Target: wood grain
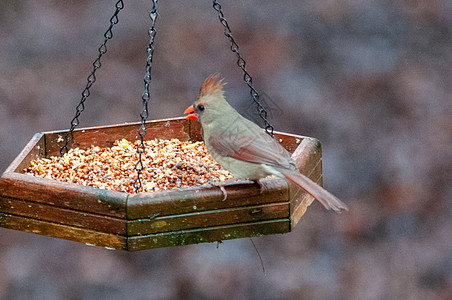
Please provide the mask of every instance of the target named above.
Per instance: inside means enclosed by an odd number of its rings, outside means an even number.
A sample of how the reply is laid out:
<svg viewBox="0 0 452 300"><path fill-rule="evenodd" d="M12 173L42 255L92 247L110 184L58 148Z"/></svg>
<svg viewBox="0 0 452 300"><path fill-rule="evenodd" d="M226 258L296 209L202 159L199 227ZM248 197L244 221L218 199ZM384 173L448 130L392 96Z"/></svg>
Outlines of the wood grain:
<svg viewBox="0 0 452 300"><path fill-rule="evenodd" d="M136 236L162 232L165 232L198 228L202 228L223 225L245 223L283 218L289 216L289 202L276 203L261 205L257 205L245 207L219 209L207 211L174 215L129 221L127 226L129 236Z"/></svg>
<svg viewBox="0 0 452 300"><path fill-rule="evenodd" d="M31 161L36 159L40 157L44 157L45 153L45 141L44 134L40 133L36 133L19 154L13 161L5 171L5 173L9 173L14 172L24 173L24 169L25 169L29 166Z"/></svg>
<svg viewBox="0 0 452 300"><path fill-rule="evenodd" d="M129 251L134 251L154 248L165 247L179 246L191 244L220 241L224 240L258 236L281 233L286 233L290 231L289 218L281 219L248 223L244 224L238 224L196 229L171 232L132 237L129 239L128 248Z"/></svg>
<svg viewBox="0 0 452 300"><path fill-rule="evenodd" d="M125 237L114 234L109 234L87 229L60 224L35 219L12 215L0 212L0 226L6 228L32 233L79 242L92 245L117 249L127 249L127 240Z"/></svg>
<svg viewBox="0 0 452 300"><path fill-rule="evenodd" d="M0 211L4 213L45 221L94 230L100 232L126 235L126 220L111 217L106 215L102 215L64 208L53 205L11 198L0 196Z"/></svg>
<svg viewBox="0 0 452 300"><path fill-rule="evenodd" d="M321 158L322 154L320 142L316 139L312 138L304 138L292 155L295 162L301 173L320 185L322 184L322 169ZM315 199L298 186L291 184L290 187L290 208L291 230L295 227L308 208Z"/></svg>
<svg viewBox="0 0 452 300"><path fill-rule="evenodd" d="M102 126L78 129L74 131L74 141L69 144L69 148L87 148L93 145L111 147L115 141L124 138L130 141L134 141L138 139L138 130L142 123L137 122L135 123L129 123L106 126ZM146 121L146 131L145 140L156 139L166 139L177 138L181 140L188 140L190 136L189 120L182 118L173 118L169 119ZM58 155L61 148L64 144L64 136L67 130L46 132L46 156Z"/></svg>
<svg viewBox="0 0 452 300"><path fill-rule="evenodd" d="M263 187L261 191L257 183L249 181L228 184L224 187L227 193L227 200L221 201L224 197L219 187L204 188L200 187L150 193L143 193L130 195L128 202L127 218L131 220L147 218L154 215L164 216L185 213L253 205L280 202L284 202L289 200L288 187L288 183L284 180L277 178L266 178L262 180Z"/></svg>
<svg viewBox="0 0 452 300"><path fill-rule="evenodd" d="M57 206L87 212L101 214L114 217L125 218L127 201L128 194L69 183L22 174L11 172L9 173L4 173L0 180L0 195L6 197L25 200Z"/></svg>

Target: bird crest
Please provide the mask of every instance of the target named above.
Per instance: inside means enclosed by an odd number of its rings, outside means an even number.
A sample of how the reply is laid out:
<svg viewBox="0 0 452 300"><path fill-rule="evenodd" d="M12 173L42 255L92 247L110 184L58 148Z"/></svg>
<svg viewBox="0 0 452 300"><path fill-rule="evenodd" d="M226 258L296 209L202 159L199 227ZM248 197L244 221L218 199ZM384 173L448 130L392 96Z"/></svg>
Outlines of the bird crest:
<svg viewBox="0 0 452 300"><path fill-rule="evenodd" d="M202 85L201 86L199 96L210 95L218 92L223 93L223 89L222 88L225 84L222 79L218 81L219 75L218 73L217 73L206 78Z"/></svg>

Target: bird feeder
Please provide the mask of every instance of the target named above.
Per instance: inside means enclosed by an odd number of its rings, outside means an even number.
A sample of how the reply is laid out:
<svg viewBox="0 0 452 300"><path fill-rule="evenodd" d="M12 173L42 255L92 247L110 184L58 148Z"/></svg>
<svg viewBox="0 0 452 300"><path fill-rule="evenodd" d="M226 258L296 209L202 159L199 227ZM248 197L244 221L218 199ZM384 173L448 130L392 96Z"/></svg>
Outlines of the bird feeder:
<svg viewBox="0 0 452 300"><path fill-rule="evenodd" d="M100 57L107 52L106 43L112 36L112 28L118 21L118 13L123 7L123 1L116 2L116 12L110 20L110 27L104 35L105 40L99 49L99 56L93 64L93 69L69 130L36 133L23 150L9 166L0 178L0 226L6 228L75 241L108 248L134 251L162 247L176 246L291 232L313 200L310 195L280 178L268 177L261 180L260 185L252 181L240 181L226 184L224 188L228 196L225 201L223 192L218 186L204 186L154 192L144 192L133 194L102 189L27 175L24 171L32 160L58 155L69 148L87 148L91 146L111 147L115 140L123 139L134 140L139 136L143 146L143 141L154 139L172 139L202 141L201 127L197 121L181 118L147 121L147 106L155 29L157 0L153 0L153 9L150 14L152 24L146 64L145 86L141 122L77 129L79 115L84 110L84 102L89 95L89 89L95 81L94 73L101 66ZM321 147L317 139L285 133L274 132L265 115L266 129L290 152L301 172L320 185L322 181ZM214 0L213 5L225 30L225 34L231 42L231 49L238 57L238 65L244 72L244 78L261 113L265 111L258 100L258 95L252 85L252 80L245 68L245 62L238 52L238 48L218 2Z"/></svg>
<svg viewBox="0 0 452 300"><path fill-rule="evenodd" d="M27 175L24 171L33 159L58 155L63 142L61 137L68 131L55 131L36 134L7 169L0 179L0 227L55 237L103 247L133 251L153 248L174 246L291 232L313 200L311 196L281 178L271 177L262 179L261 186L251 181L242 181L230 183L225 186L228 197L223 201L223 194L219 187L197 187L173 190L132 194L102 189ZM319 184L322 184L321 159L321 147L316 139L284 133L275 132L275 136L292 155L301 172ZM78 129L74 131L75 146L81 148L93 145L102 146L111 146L115 140L122 138L134 139L140 123ZM147 121L147 139L161 138L200 141L202 138L198 122L181 118Z"/></svg>

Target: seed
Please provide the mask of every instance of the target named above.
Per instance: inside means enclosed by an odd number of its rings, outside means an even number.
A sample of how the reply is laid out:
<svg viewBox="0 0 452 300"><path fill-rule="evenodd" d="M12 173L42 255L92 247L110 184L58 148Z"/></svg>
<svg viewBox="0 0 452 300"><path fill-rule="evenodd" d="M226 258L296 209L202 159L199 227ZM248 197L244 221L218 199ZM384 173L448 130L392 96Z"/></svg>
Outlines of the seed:
<svg viewBox="0 0 452 300"><path fill-rule="evenodd" d="M112 147L91 146L87 149L73 148L62 156L53 156L49 159L41 158L30 162L29 166L25 171L29 174L40 177L75 183L87 186L93 186L98 188L130 193L136 193L133 184L137 176L135 168L138 160L136 149L140 145L139 141L132 142L122 139L114 142ZM140 191L150 192L154 191L174 189L206 184L210 181L221 181L233 178L231 174L216 163L207 150L203 142L183 142L177 139L167 140L155 140L148 140L142 156L143 169L141 173L142 188Z"/></svg>

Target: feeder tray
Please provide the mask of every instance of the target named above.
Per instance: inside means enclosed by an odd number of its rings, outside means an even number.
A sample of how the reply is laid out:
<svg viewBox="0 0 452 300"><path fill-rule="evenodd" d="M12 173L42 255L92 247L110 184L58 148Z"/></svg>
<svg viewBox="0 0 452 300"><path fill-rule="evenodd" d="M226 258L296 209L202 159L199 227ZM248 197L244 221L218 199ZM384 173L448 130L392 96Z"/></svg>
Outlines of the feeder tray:
<svg viewBox="0 0 452 300"><path fill-rule="evenodd" d="M6 228L70 240L103 247L132 251L163 247L176 246L290 232L295 226L313 200L311 196L280 178L268 177L261 180L262 188L256 183L248 180L230 183L225 186L228 197L224 202L220 187L198 187L132 194L102 189L27 175L24 170L29 166L31 161L39 158L58 155L63 142L61 137L68 131L54 131L36 134L3 174L0 180L0 226ZM275 132L275 137L290 152L301 172L322 185L321 158L321 148L317 139ZM123 138L135 140L140 123L132 123L74 130L74 142L69 146L84 148L94 145L111 147L114 141ZM198 122L181 118L147 121L146 139L167 139L176 138L182 140L202 141L201 128Z"/></svg>

